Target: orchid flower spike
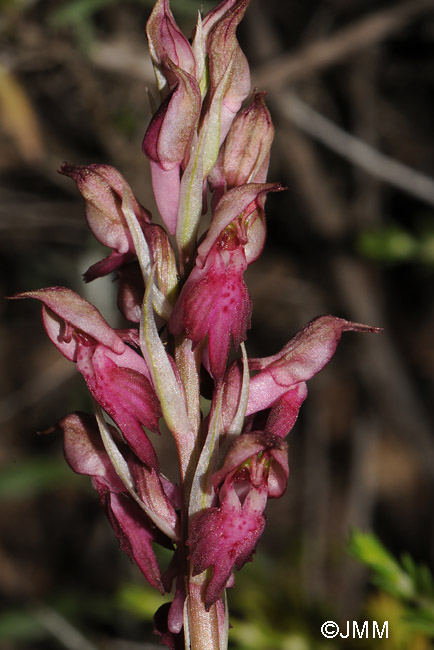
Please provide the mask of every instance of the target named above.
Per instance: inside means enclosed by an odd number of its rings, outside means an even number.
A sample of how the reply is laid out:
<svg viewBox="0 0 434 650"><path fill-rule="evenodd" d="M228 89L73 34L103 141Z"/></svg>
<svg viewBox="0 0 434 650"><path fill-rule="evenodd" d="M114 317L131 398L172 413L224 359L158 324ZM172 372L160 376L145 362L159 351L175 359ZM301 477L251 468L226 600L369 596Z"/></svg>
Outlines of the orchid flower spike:
<svg viewBox="0 0 434 650"><path fill-rule="evenodd" d="M135 562L150 585L161 592L173 592L173 601L164 604L155 614L155 632L171 650L227 650L229 622L225 590L234 585L234 573L252 558L266 524L265 510L268 498L280 498L290 479L286 436L293 427L307 394L307 382L330 361L344 332L379 332L377 328L326 315L309 322L276 355L249 359L244 344L251 324L252 302L244 278L245 270L259 258L266 240L265 202L268 195L283 190L280 184L266 181L274 130L263 92L250 93L250 70L235 33L250 0L224 0L198 21L191 39L183 35L171 12L168 0L157 0L147 26L148 42L161 100L144 135L143 150L149 160L155 200L164 227L156 224L119 171L105 164L79 165L63 164L59 171L74 180L84 200L87 223L97 240L112 251L83 274L86 282L114 272L118 284L117 305L127 324L123 329L109 324L95 306L68 288L58 286L22 292L14 298L34 298L42 304L42 320L50 340L83 377L94 404L94 414L72 413L60 421L66 459L75 472L89 476L122 550ZM178 477L170 481L153 444L160 431L173 438L178 456ZM153 545L158 544L173 553L169 566L162 571Z"/></svg>

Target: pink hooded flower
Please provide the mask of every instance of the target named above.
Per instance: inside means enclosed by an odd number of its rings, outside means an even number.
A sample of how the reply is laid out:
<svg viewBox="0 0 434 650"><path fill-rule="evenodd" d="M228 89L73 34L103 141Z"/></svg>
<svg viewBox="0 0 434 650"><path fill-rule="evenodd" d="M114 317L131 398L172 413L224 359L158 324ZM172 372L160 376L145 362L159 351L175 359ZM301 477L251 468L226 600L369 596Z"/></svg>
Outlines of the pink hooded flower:
<svg viewBox="0 0 434 650"><path fill-rule="evenodd" d="M222 16L220 12L211 12L210 19L212 25L206 44L206 49L209 59L210 94L209 105L210 118L212 121L214 110L219 112L219 146L222 144L237 113L250 90L250 74L248 62L236 38L236 30L243 17L250 0L229 0L220 4L222 9L228 9ZM205 17L204 23L205 29L209 28ZM214 21L215 16L219 16L219 20Z"/></svg>
<svg viewBox="0 0 434 650"><path fill-rule="evenodd" d="M113 167L101 164L93 164L85 166L63 163L58 172L73 179L85 201L86 216L90 229L98 241L105 246L112 249L112 253L106 258L90 267L83 276L87 282L110 273L134 258L136 253L128 226L122 210L123 193L127 193L134 213L142 229L150 223L151 215L135 198L131 189L121 174Z"/></svg>
<svg viewBox="0 0 434 650"><path fill-rule="evenodd" d="M322 316L310 322L291 339L276 355L260 359L249 359L249 369L253 374L250 379L249 396L245 416L244 432L259 429L266 433L281 437L285 437L295 424L301 405L307 396L306 382L318 373L330 360L334 354L342 333L346 331L373 332L382 331L377 328L330 316ZM235 361L228 369L224 379L223 418L225 431L227 431L237 409L242 384L242 369L239 361Z"/></svg>
<svg viewBox="0 0 434 650"><path fill-rule="evenodd" d="M146 132L143 142L143 150L150 161L153 189L158 209L167 228L171 234L175 234L180 196L181 168L184 160L188 161L190 144L193 138L200 114L201 98L199 87L195 78L169 61L167 65L176 81L170 93L157 110L152 119Z"/></svg>
<svg viewBox="0 0 434 650"><path fill-rule="evenodd" d="M219 505L211 507L198 513L192 520L189 539L190 555L194 574L198 574L212 566L213 573L206 590L206 602L208 607L220 598L231 577L234 566L239 570L250 558L263 531L265 524L263 513L268 497L275 498L279 497L285 492L288 475L287 444L277 436L256 431L242 434L235 439L226 456L222 468L213 474L212 483L216 492Z"/></svg>
<svg viewBox="0 0 434 650"><path fill-rule="evenodd" d="M172 334L180 334L184 328L187 336L196 346L208 337L209 366L212 375L216 381L221 379L225 371L231 336L236 347L245 340L247 330L250 326L251 302L243 277L247 265L256 259L262 249L265 238L265 224L263 210L266 192L281 189L279 184L250 184L227 192L221 199L216 208L210 228L204 240L198 249L196 264L183 288L173 311L169 326Z"/></svg>
<svg viewBox="0 0 434 650"><path fill-rule="evenodd" d="M265 520L263 513L267 498L267 493L264 487L250 489L244 500L240 500L233 482L228 488L223 496L219 507L212 507L198 513L193 519L191 525L189 542L190 550L190 559L193 569L193 575L198 575L210 567L214 570L206 589L205 602L207 609L222 596L223 591L231 577L234 567L240 570L252 555L265 526Z"/></svg>
<svg viewBox="0 0 434 650"><path fill-rule="evenodd" d="M196 66L195 58L189 42L177 25L170 9L168 0L157 0L147 24L146 29L150 51L158 83L159 89L167 93L166 82L171 90L178 80L168 65L168 61L191 76L195 76Z"/></svg>
<svg viewBox="0 0 434 650"><path fill-rule="evenodd" d="M305 382L319 372L330 360L334 354L342 334L346 331L369 332L380 332L380 328L370 326L331 316L321 316L311 321L301 330L275 355L260 359L249 359L249 370L259 371L251 380L246 416L250 415L271 407L280 410L280 417L290 411L290 420L294 419L293 410L297 411L306 395ZM276 412L271 416L275 427Z"/></svg>
<svg viewBox="0 0 434 650"><path fill-rule="evenodd" d="M221 148L217 162L211 172L209 180L211 188L214 192L213 200L229 189L241 186L247 183L262 183L266 181L270 155L270 150L274 135L274 130L269 112L265 104L265 92L254 94L248 106L238 113Z"/></svg>
<svg viewBox="0 0 434 650"><path fill-rule="evenodd" d="M161 533L133 499L116 473L101 440L95 418L83 413L74 413L63 418L59 424L64 434L64 447L66 460L75 472L92 477L94 487L97 491L102 505L119 541L121 547L138 566L150 584L162 593L165 591L159 566L152 545L153 541L171 547L170 540ZM152 488L154 499L153 507L158 515L165 518L169 527L176 529L177 519L175 511L166 494L154 470L151 470L157 482ZM147 479L150 473L129 451L127 446L118 438L117 443L126 458L139 495L144 492L141 486ZM113 435L117 436L115 430L111 427Z"/></svg>
<svg viewBox="0 0 434 650"><path fill-rule="evenodd" d="M37 298L43 302L42 316L45 328L49 337L66 358L77 363L77 368L82 374L93 397L116 422L125 438L138 457L150 467L158 469L158 460L152 445L143 429L144 426L158 433L158 421L161 414L159 403L152 385L148 368L143 358L126 344L114 329L110 327L95 307L69 289L60 286L17 294L16 298Z"/></svg>

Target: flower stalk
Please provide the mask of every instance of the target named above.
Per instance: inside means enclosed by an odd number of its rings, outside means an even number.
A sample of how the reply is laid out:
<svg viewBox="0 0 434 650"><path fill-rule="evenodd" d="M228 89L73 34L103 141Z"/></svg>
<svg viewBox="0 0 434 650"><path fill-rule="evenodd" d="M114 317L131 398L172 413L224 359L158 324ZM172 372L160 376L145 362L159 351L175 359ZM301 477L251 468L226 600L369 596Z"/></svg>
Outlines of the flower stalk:
<svg viewBox="0 0 434 650"><path fill-rule="evenodd" d="M85 272L86 282L114 272L118 280L118 308L129 325L123 329L111 328L95 307L69 289L57 287L24 292L14 298L35 298L41 302L43 323L51 341L82 375L95 402L95 414L72 413L61 420L66 458L74 471L89 476L121 547L139 567L149 584L162 592L173 592L173 602L162 606L155 615L155 630L163 644L174 650L227 650L229 622L225 590L234 584L234 575L252 556L265 526L264 510L268 499L283 495L289 474L286 437L307 394L306 382L330 360L344 331L375 332L379 329L327 315L313 320L272 357L249 359L244 345L253 309L243 273L260 256L266 240L265 202L268 194L282 190L281 184L265 182L274 132L263 92L250 94L250 70L235 33L250 0L223 0L208 15L200 16L190 42L178 29L167 0L157 0L146 29L161 100L144 135L143 150L149 160L156 203L165 227L154 224L150 212L138 202L124 177L110 165L62 165L59 171L74 180L84 200L90 231L112 252ZM178 452L178 477L166 478L163 458L157 458L152 437L161 433L173 436ZM152 546L156 543L173 551L170 568L162 572ZM198 234L203 215L210 213L209 227L199 242Z"/></svg>

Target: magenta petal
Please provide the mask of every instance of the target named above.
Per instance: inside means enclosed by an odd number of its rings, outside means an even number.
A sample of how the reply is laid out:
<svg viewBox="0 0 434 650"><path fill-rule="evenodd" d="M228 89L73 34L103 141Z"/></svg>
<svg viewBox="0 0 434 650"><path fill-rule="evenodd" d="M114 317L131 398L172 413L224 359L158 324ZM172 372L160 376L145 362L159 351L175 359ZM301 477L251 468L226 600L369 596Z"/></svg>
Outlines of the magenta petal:
<svg viewBox="0 0 434 650"><path fill-rule="evenodd" d="M161 105L153 116L143 140L143 150L150 160L151 164L152 181L156 202L161 215L170 233L174 234L176 230L176 224L180 195L180 179L181 165L186 157L188 161L189 148L199 119L201 103L201 96L199 87L195 78L174 65L168 62L171 72L176 78L177 82L172 92Z"/></svg>
<svg viewBox="0 0 434 650"><path fill-rule="evenodd" d="M242 186L246 183L256 183L265 182L269 157L269 153L274 134L271 117L265 105L265 93L255 93L249 105L235 118L227 137L221 153L221 163L227 188Z"/></svg>
<svg viewBox="0 0 434 650"><path fill-rule="evenodd" d="M266 358L249 360L249 369L262 371L251 379L247 415L267 408L286 393L288 388L312 378L316 374L329 362L333 355L343 332L348 331L373 332L377 333L382 331L378 328L353 322L331 316L322 316L312 321L299 332L275 355Z"/></svg>
<svg viewBox="0 0 434 650"><path fill-rule="evenodd" d="M101 440L95 418L86 414L75 413L63 418L59 424L64 434L64 442L65 456L72 469L80 474L92 476L102 504L120 543L121 547L137 564L151 585L155 587L164 593L159 567L151 545L152 541L156 541L154 530L143 511L125 494L125 487L117 475L105 450Z"/></svg>
<svg viewBox="0 0 434 650"><path fill-rule="evenodd" d="M266 474L270 469L270 463L274 460L281 465L283 472L288 476L287 445L281 438L270 433L257 431L241 434L235 439L226 456L222 468L213 474L212 478L212 482L215 488L219 487L228 475L237 469L243 469L242 466L249 460L259 456L261 461L267 456L267 463Z"/></svg>
<svg viewBox="0 0 434 650"><path fill-rule="evenodd" d="M160 415L160 410L158 401L149 379L136 370L118 366L108 354L106 349L102 346L92 346L80 345L77 357L77 368L83 375L90 391L96 400L116 422L126 440L138 457L148 466L158 469L158 460L152 445L143 429L143 425L154 431L158 431L158 422Z"/></svg>
<svg viewBox="0 0 434 650"><path fill-rule="evenodd" d="M303 382L298 384L289 391L285 393L274 403L272 407L266 423L265 431L284 438L293 427L297 419L300 407L307 396L307 385Z"/></svg>
<svg viewBox="0 0 434 650"><path fill-rule="evenodd" d="M183 613L185 597L186 597L183 576L179 576L177 580L177 586L174 599L170 607L168 615L168 628L170 632L177 634L180 632L183 626Z"/></svg>
<svg viewBox="0 0 434 650"><path fill-rule="evenodd" d="M220 144L225 139L231 124L242 103L249 93L250 89L250 72L247 60L240 47L236 38L236 30L249 4L249 0L238 0L234 4L230 3L227 11L215 23L210 31L207 41L207 50L209 59L210 92L211 98L215 95L219 95L223 84L222 102L219 107L220 117Z"/></svg>
<svg viewBox="0 0 434 650"><path fill-rule="evenodd" d="M187 336L196 344L200 343L208 333L209 341L209 356L211 372L215 379L220 379L224 373L228 356L231 334L236 347L245 339L251 316L251 300L243 279L243 272L247 266L242 251L236 250L226 253L227 263L218 251L209 254L205 269L195 269L186 284L179 300L183 300L183 322ZM174 320L178 316L175 307Z"/></svg>
<svg viewBox="0 0 434 650"><path fill-rule="evenodd" d="M257 184L253 183L234 188L225 193L217 205L208 231L205 238L198 248L198 265L203 266L210 252L214 245L221 236L226 227L239 217L244 221L258 209L263 207L267 193L283 190L279 183Z"/></svg>
<svg viewBox="0 0 434 650"><path fill-rule="evenodd" d="M266 369L271 372L275 381L281 385L289 386L301 381L305 381L311 378L316 374L326 365L333 355L343 332L347 331L372 332L380 332L379 328L366 325L331 316L321 316L311 321L286 344L278 354L264 359L253 359L248 363L251 369Z"/></svg>
<svg viewBox="0 0 434 650"><path fill-rule="evenodd" d="M134 256L133 254L129 252L122 254L113 251L109 256L92 265L83 275L85 282L90 282L97 278L105 276L116 270L132 260Z"/></svg>
<svg viewBox="0 0 434 650"><path fill-rule="evenodd" d="M121 174L114 168L108 165L96 164L86 166L72 165L64 163L58 171L62 174L68 176L74 180L85 201L86 216L90 229L100 243L113 250L113 255L90 268L85 275L86 282L110 272L135 255L135 250L128 226L122 210L122 203L126 193L133 211L141 227L150 222L150 214L135 198L131 189Z"/></svg>
<svg viewBox="0 0 434 650"><path fill-rule="evenodd" d="M160 637L160 643L172 650L185 650L184 636L182 630L179 634L175 634L169 630L169 624L168 619L171 607L171 603L164 603L157 611L154 616L154 633Z"/></svg>
<svg viewBox="0 0 434 650"><path fill-rule="evenodd" d="M179 485L173 483L162 475L160 475L160 479L165 493L170 502L175 509L181 509L183 504L182 497L182 492Z"/></svg>
<svg viewBox="0 0 434 650"><path fill-rule="evenodd" d="M266 491L262 489L252 489L242 505L234 492L228 494L219 508L213 507L198 513L192 522L189 543L191 551L190 557L194 576L211 567L213 568L213 575L207 587L205 600L207 609L220 598L235 566L239 570L252 555L265 526L265 519L262 513L266 502Z"/></svg>
<svg viewBox="0 0 434 650"><path fill-rule="evenodd" d="M176 66L169 64L172 72L176 78L177 82L172 92L160 106L152 118L143 141L143 152L152 160L159 163L163 169L168 170L181 163L191 142L199 117L201 106L201 93L196 79Z"/></svg>
<svg viewBox="0 0 434 650"><path fill-rule="evenodd" d="M195 72L195 59L190 44L177 25L170 9L168 0L157 0L147 24L146 29L149 44L153 60L156 65L161 65L165 60L169 59L177 66L193 75ZM172 85L172 80L169 73L170 85ZM166 74L171 71L164 70Z"/></svg>
<svg viewBox="0 0 434 650"><path fill-rule="evenodd" d="M156 203L160 214L170 234L175 235L177 220L180 195L180 163L166 172L159 163L150 160L150 164L152 179L152 184Z"/></svg>
<svg viewBox="0 0 434 650"><path fill-rule="evenodd" d="M131 560L136 563L145 577L152 586L164 593L160 569L152 546L155 536L152 528L140 507L125 495L113 493L101 486L97 486L101 501L106 510L108 517L120 544L121 549L127 553Z"/></svg>
<svg viewBox="0 0 434 650"><path fill-rule="evenodd" d="M250 296L242 277L233 275L230 279L226 276L226 281L222 286L216 302L216 307L213 311L213 320L209 330L209 357L211 370L215 379L220 379L225 372L231 332L236 349L245 338L247 330L250 326L251 314L252 309Z"/></svg>
<svg viewBox="0 0 434 650"><path fill-rule="evenodd" d="M77 346L73 338L73 331L78 330L86 335L90 336L93 340L98 341L118 354L124 352L126 346L114 329L112 329L94 306L73 291L63 287L52 287L44 289L23 292L13 297L17 299L26 298L37 298L51 311L44 311L47 333L52 341L68 359L73 360L77 351Z"/></svg>
<svg viewBox="0 0 434 650"><path fill-rule="evenodd" d="M64 433L64 451L67 462L76 473L103 480L112 491L123 492L125 488L115 471L102 443L95 417L82 413L73 413L60 420L59 425Z"/></svg>

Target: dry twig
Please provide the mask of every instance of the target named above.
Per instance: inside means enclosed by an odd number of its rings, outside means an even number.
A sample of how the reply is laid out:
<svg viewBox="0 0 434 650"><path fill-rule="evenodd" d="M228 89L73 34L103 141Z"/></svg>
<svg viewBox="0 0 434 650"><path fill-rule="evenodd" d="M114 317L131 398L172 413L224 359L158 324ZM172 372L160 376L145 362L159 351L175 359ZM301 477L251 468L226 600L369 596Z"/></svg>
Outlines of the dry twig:
<svg viewBox="0 0 434 650"><path fill-rule="evenodd" d="M301 129L355 165L359 166L372 175L393 186L429 204L434 206L434 180L427 176L383 154L342 129L310 107L292 92L281 93L279 103L281 114L284 115Z"/></svg>
<svg viewBox="0 0 434 650"><path fill-rule="evenodd" d="M255 86L269 90L275 90L308 76L315 72L342 61L359 51L378 43L398 32L405 26L422 15L434 9L434 0L409 0L390 8L376 12L345 28L330 37L307 46L294 54L288 54L277 57L259 68L254 75L253 81Z"/></svg>
<svg viewBox="0 0 434 650"><path fill-rule="evenodd" d="M87 639L57 611L47 607L39 610L36 614L37 619L50 634L56 639L68 650L99 650L96 646Z"/></svg>

